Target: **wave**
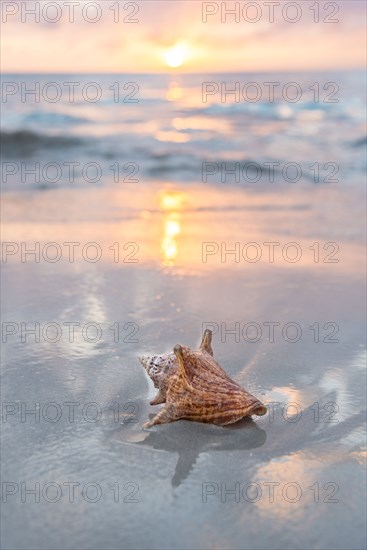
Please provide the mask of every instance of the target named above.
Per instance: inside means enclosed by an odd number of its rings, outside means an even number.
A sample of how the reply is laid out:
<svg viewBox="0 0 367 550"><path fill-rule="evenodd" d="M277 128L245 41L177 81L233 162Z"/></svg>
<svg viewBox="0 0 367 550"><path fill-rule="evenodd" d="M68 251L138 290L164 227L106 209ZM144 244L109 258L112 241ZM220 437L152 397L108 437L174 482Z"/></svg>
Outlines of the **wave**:
<svg viewBox="0 0 367 550"><path fill-rule="evenodd" d="M1 131L0 135L1 149L1 156L8 157L29 156L39 150L50 150L71 147L83 143L83 139L72 136L40 134L29 130L18 130L16 131Z"/></svg>
<svg viewBox="0 0 367 550"><path fill-rule="evenodd" d="M356 140L352 143L352 146L357 148L360 147L365 147L363 146L367 145L367 136L365 137L363 137Z"/></svg>
<svg viewBox="0 0 367 550"><path fill-rule="evenodd" d="M85 117L70 115L70 114L54 112L46 111L35 111L22 116L24 125L33 124L38 124L42 126L49 127L56 125L65 126L91 123L91 120Z"/></svg>

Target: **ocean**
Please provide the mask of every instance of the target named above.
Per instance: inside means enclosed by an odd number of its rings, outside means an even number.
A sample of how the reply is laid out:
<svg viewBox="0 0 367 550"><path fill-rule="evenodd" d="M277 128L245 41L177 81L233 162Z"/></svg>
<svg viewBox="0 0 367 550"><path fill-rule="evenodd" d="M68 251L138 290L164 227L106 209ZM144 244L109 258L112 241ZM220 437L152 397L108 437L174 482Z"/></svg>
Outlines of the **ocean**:
<svg viewBox="0 0 367 550"><path fill-rule="evenodd" d="M2 92L2 126L3 160L11 162L24 162L23 172L39 161L40 174L23 176L25 187L97 185L107 186L116 183L137 184L142 181L163 179L182 183L206 180L208 184L232 183L254 188L274 180L286 183L351 184L358 181L366 168L365 143L364 73L355 71L346 73L228 74L188 75L3 75ZM20 171L3 164L3 190L18 188ZM56 166L44 167L52 161Z"/></svg>

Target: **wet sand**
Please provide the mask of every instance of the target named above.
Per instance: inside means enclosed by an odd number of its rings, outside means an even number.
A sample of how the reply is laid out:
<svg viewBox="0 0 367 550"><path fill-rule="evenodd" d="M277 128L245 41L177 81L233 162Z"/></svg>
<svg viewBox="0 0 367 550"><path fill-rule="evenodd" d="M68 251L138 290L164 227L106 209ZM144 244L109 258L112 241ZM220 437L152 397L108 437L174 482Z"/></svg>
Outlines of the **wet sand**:
<svg viewBox="0 0 367 550"><path fill-rule="evenodd" d="M3 506L3 539L5 548L99 549L106 548L363 549L365 544L364 452L365 386L365 295L363 275L364 242L362 222L365 194L356 186L352 191L340 185L249 189L150 182L145 185L83 189L49 189L3 195L3 241L40 243L40 262L16 252L3 265L3 322L17 323L18 331L3 344L2 401L9 405L3 427L2 482L18 484ZM155 391L136 358L139 353L163 353L178 343L196 346L205 323L214 327L213 346L215 357L232 377L270 406L268 415L224 428L181 421L143 431L142 424L160 408L148 405ZM59 262L45 261L41 253L49 242L58 242L63 253ZM103 253L96 263L83 260L82 247L94 241ZM103 330L100 339L88 342L80 330L91 322ZM28 334L26 343L21 341L23 322L28 328L40 322L40 342ZM263 254L258 262L251 261L254 247L243 258L243 245L256 242ZM290 261L294 247L284 259L284 246L296 242L303 255L297 262ZM242 256L220 256L222 242L231 248L238 241ZM29 493L22 502L22 482L30 489L40 482L40 502ZM63 331L59 340L52 343L55 327L42 332L47 323L57 323ZM86 495L81 492L87 483L96 483L102 492L94 503L93 486ZM211 253L203 263L202 242L216 243ZM37 402L41 417L22 414L22 406L32 410ZM79 242L71 263L65 243ZM73 503L64 483L77 482ZM269 261L269 242L276 243L273 262ZM74 422L65 403L76 403ZM68 326L78 322L72 343ZM54 483L47 494L41 494L45 483ZM63 489L61 497L52 503L58 487ZM97 403L87 411L81 412L87 403ZM50 421L61 408L61 418ZM319 244L317 262L314 242ZM273 322L274 338L268 335ZM225 332L237 327L238 334ZM52 258L56 250L44 252ZM121 332L116 339L116 322ZM93 340L93 328L87 334Z"/></svg>

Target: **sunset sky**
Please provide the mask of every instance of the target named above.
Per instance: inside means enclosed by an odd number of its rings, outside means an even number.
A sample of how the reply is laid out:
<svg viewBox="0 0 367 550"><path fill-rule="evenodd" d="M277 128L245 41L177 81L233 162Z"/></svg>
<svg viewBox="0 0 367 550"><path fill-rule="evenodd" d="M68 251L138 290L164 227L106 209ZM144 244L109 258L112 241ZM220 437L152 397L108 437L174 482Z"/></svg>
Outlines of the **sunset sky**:
<svg viewBox="0 0 367 550"><path fill-rule="evenodd" d="M2 2L2 40L1 44L2 72L69 73L114 72L118 73L163 72L167 71L202 72L346 69L363 68L365 61L366 40L365 27L365 6L363 1L320 2L320 22L315 24L316 13L310 9L317 2L305 0L298 0L299 12L290 6L285 11L287 19L296 19L300 13L299 21L292 23L283 18L282 12L291 2L280 0L273 2L274 22L271 23L270 2L239 2L239 21L235 23L235 15L226 15L221 9L222 4L232 10L237 2L202 2L198 0L146 0L134 2L119 2L121 11L117 14L117 2L107 0L96 2L86 0L49 2L44 0L39 3L40 21L35 23L35 15L24 13L25 8L34 9L36 2ZM88 19L99 18L94 24L82 19L87 4L100 4L100 13L91 5L86 12ZM69 22L69 16L74 2L74 22ZM324 18L339 19L336 23L325 23ZM204 13L208 11L207 22L203 22ZM138 21L129 23L122 20L125 18ZM120 20L114 23L114 17Z"/></svg>

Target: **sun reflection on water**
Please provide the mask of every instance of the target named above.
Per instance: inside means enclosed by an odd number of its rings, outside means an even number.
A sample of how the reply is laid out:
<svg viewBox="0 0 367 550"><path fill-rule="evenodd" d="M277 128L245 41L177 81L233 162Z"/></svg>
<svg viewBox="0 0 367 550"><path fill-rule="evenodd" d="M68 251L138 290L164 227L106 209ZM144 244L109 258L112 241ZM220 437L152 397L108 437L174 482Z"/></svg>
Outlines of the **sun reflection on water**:
<svg viewBox="0 0 367 550"><path fill-rule="evenodd" d="M182 99L184 92L181 86L176 82L171 82L169 85L166 95L166 99L173 102Z"/></svg>

